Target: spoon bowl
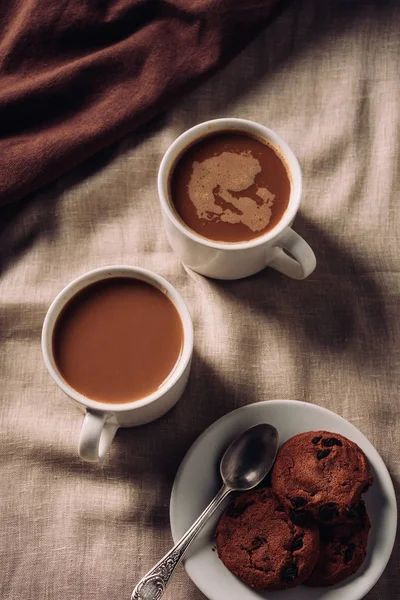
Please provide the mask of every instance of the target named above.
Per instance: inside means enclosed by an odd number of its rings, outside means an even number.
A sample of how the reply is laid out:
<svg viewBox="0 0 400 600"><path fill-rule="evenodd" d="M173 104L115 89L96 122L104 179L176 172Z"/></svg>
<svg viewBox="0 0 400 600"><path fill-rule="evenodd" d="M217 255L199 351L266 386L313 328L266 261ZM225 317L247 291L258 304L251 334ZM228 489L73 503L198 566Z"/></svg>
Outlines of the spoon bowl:
<svg viewBox="0 0 400 600"><path fill-rule="evenodd" d="M221 460L220 467L220 473L224 484L232 490L239 491L243 491L251 489L259 484L266 476L270 470L275 460L279 443L279 436L276 428L268 424L260 424L248 429L232 442L225 452Z"/></svg>

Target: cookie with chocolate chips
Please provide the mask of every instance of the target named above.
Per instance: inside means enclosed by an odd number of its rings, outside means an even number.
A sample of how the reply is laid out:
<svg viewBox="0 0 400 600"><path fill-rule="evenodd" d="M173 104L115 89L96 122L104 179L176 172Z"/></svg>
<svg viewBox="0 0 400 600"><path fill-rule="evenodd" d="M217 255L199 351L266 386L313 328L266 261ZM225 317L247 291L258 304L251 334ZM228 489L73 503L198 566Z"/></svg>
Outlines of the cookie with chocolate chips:
<svg viewBox="0 0 400 600"><path fill-rule="evenodd" d="M325 526L321 527L321 544L319 557L316 565L310 577L306 582L306 585L313 586L329 586L340 582L352 575L360 568L364 561L366 556L368 537L370 526L370 522L364 506L362 519L356 525L347 525Z"/></svg>
<svg viewBox="0 0 400 600"><path fill-rule="evenodd" d="M215 534L216 544L219 557L228 569L246 584L256 589L282 589L294 587L302 583L310 576L319 555L319 528L312 524L307 527L293 523L288 510L280 501L271 489L262 489L243 493L236 497L220 517Z"/></svg>
<svg viewBox="0 0 400 600"><path fill-rule="evenodd" d="M361 495L373 483L367 458L357 445L343 436L325 431L311 431L294 436L280 447L272 473L272 487L283 503L291 509L294 522L304 522L309 515L321 523L331 525L342 522L356 522L360 519L356 509L360 505Z"/></svg>

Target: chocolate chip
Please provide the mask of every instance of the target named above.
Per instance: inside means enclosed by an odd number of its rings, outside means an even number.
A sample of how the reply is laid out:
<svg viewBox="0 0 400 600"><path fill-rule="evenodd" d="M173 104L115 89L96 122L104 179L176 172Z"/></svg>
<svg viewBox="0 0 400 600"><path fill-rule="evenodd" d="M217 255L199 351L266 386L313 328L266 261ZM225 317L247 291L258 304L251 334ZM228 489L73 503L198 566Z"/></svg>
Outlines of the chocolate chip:
<svg viewBox="0 0 400 600"><path fill-rule="evenodd" d="M265 544L266 540L263 538L259 536L256 536L252 541L252 550L256 550L260 548L261 546Z"/></svg>
<svg viewBox="0 0 400 600"><path fill-rule="evenodd" d="M344 562L345 564L349 563L352 559L356 548L355 544L351 543L347 545L347 547L344 554Z"/></svg>
<svg viewBox="0 0 400 600"><path fill-rule="evenodd" d="M294 581L298 576L298 568L296 564L294 563L289 563L283 567L281 571L280 576L281 581L285 582L286 583L290 583Z"/></svg>
<svg viewBox="0 0 400 600"><path fill-rule="evenodd" d="M341 441L339 439L332 437L331 438L327 438L322 441L322 445L325 447L331 447L336 445L337 446L341 446L343 445Z"/></svg>
<svg viewBox="0 0 400 600"><path fill-rule="evenodd" d="M303 537L300 535L299 535L295 537L290 545L289 550L290 552L294 552L302 548L303 546Z"/></svg>
<svg viewBox="0 0 400 600"><path fill-rule="evenodd" d="M285 509L283 505L278 505L275 510L278 512L285 512Z"/></svg>
<svg viewBox="0 0 400 600"><path fill-rule="evenodd" d="M352 504L351 506L347 508L347 516L350 520L361 519L363 518L366 512L365 506L362 502L358 505Z"/></svg>
<svg viewBox="0 0 400 600"><path fill-rule="evenodd" d="M358 518L359 517L358 512L354 509L356 508L351 507L347 509L347 516L350 520L354 520Z"/></svg>
<svg viewBox="0 0 400 600"><path fill-rule="evenodd" d="M317 445L322 438L322 436L317 436L319 437L315 437L312 439L312 443L315 445Z"/></svg>
<svg viewBox="0 0 400 600"><path fill-rule="evenodd" d="M338 512L337 506L335 503L331 502L323 505L320 507L318 513L320 520L325 521L331 521L337 516Z"/></svg>
<svg viewBox="0 0 400 600"><path fill-rule="evenodd" d="M325 458L330 454L331 450L319 450L317 453L317 459L320 460Z"/></svg>
<svg viewBox="0 0 400 600"><path fill-rule="evenodd" d="M290 498L290 501L293 507L296 508L300 508L304 506L307 502L306 498L298 497L299 496Z"/></svg>
<svg viewBox="0 0 400 600"><path fill-rule="evenodd" d="M235 519L242 515L245 511L252 503L248 503L241 506L237 506L236 507L234 503L231 503L228 507L226 513L228 517Z"/></svg>
<svg viewBox="0 0 400 600"><path fill-rule="evenodd" d="M302 510L293 510L293 508L290 512L290 517L293 524L301 526L302 525L306 525L309 520L309 515L306 511Z"/></svg>

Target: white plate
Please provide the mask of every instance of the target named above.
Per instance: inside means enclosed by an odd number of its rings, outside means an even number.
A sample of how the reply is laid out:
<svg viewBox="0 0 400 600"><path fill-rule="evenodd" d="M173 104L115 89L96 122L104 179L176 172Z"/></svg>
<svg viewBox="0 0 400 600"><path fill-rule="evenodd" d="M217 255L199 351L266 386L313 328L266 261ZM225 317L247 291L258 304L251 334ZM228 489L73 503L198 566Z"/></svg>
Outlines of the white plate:
<svg viewBox="0 0 400 600"><path fill-rule="evenodd" d="M325 588L297 587L290 590L269 592L259 592L251 589L230 573L219 559L214 547L213 533L219 514L214 517L188 551L185 561L186 571L198 588L211 600L257 600L261 598L275 600L361 600L380 577L391 555L397 527L397 511L395 493L388 471L377 451L361 432L340 416L316 405L290 400L273 400L246 406L227 414L212 425L199 437L189 450L176 475L170 502L170 516L173 539L177 541L207 505L220 487L219 462L223 452L232 440L249 427L262 422L270 423L276 427L280 436L280 443L299 433L312 430L325 430L342 434L358 444L369 459L375 481L364 498L372 525L369 537L367 557L361 569L352 577L337 585Z"/></svg>

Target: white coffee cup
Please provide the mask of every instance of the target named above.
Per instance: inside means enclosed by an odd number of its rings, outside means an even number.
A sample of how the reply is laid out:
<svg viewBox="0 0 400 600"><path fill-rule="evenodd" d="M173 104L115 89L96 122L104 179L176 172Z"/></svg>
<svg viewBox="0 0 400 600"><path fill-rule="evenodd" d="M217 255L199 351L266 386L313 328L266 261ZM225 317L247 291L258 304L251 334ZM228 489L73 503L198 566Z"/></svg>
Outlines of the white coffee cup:
<svg viewBox="0 0 400 600"><path fill-rule="evenodd" d="M45 364L55 382L78 406L85 413L80 436L78 451L81 458L94 463L104 457L119 427L130 427L148 423L160 417L173 407L182 395L188 380L193 350L193 325L187 306L180 295L173 286L160 276L146 269L127 266L110 266L93 270L77 278L64 288L53 301L45 317L42 332L42 350ZM163 292L175 306L181 318L183 329L183 347L176 365L159 389L142 399L120 404L99 402L83 395L69 385L59 372L53 353L53 332L58 316L71 298L91 283L117 277L126 277L147 282Z"/></svg>
<svg viewBox="0 0 400 600"><path fill-rule="evenodd" d="M163 157L158 174L158 191L166 234L171 246L184 265L201 274L213 278L231 280L249 276L269 266L294 279L304 279L312 273L316 265L315 255L304 239L291 229L291 225L299 208L302 191L302 178L299 164L293 152L285 141L273 131L262 125L248 120L233 118L222 118L201 123L186 131L173 142ZM238 131L260 137L271 143L283 158L287 166L291 180L291 192L288 206L281 219L274 228L263 235L249 241L230 243L214 241L203 237L187 227L175 211L169 198L169 177L177 159L186 148L199 138L221 131ZM285 251L290 252L291 258Z"/></svg>

